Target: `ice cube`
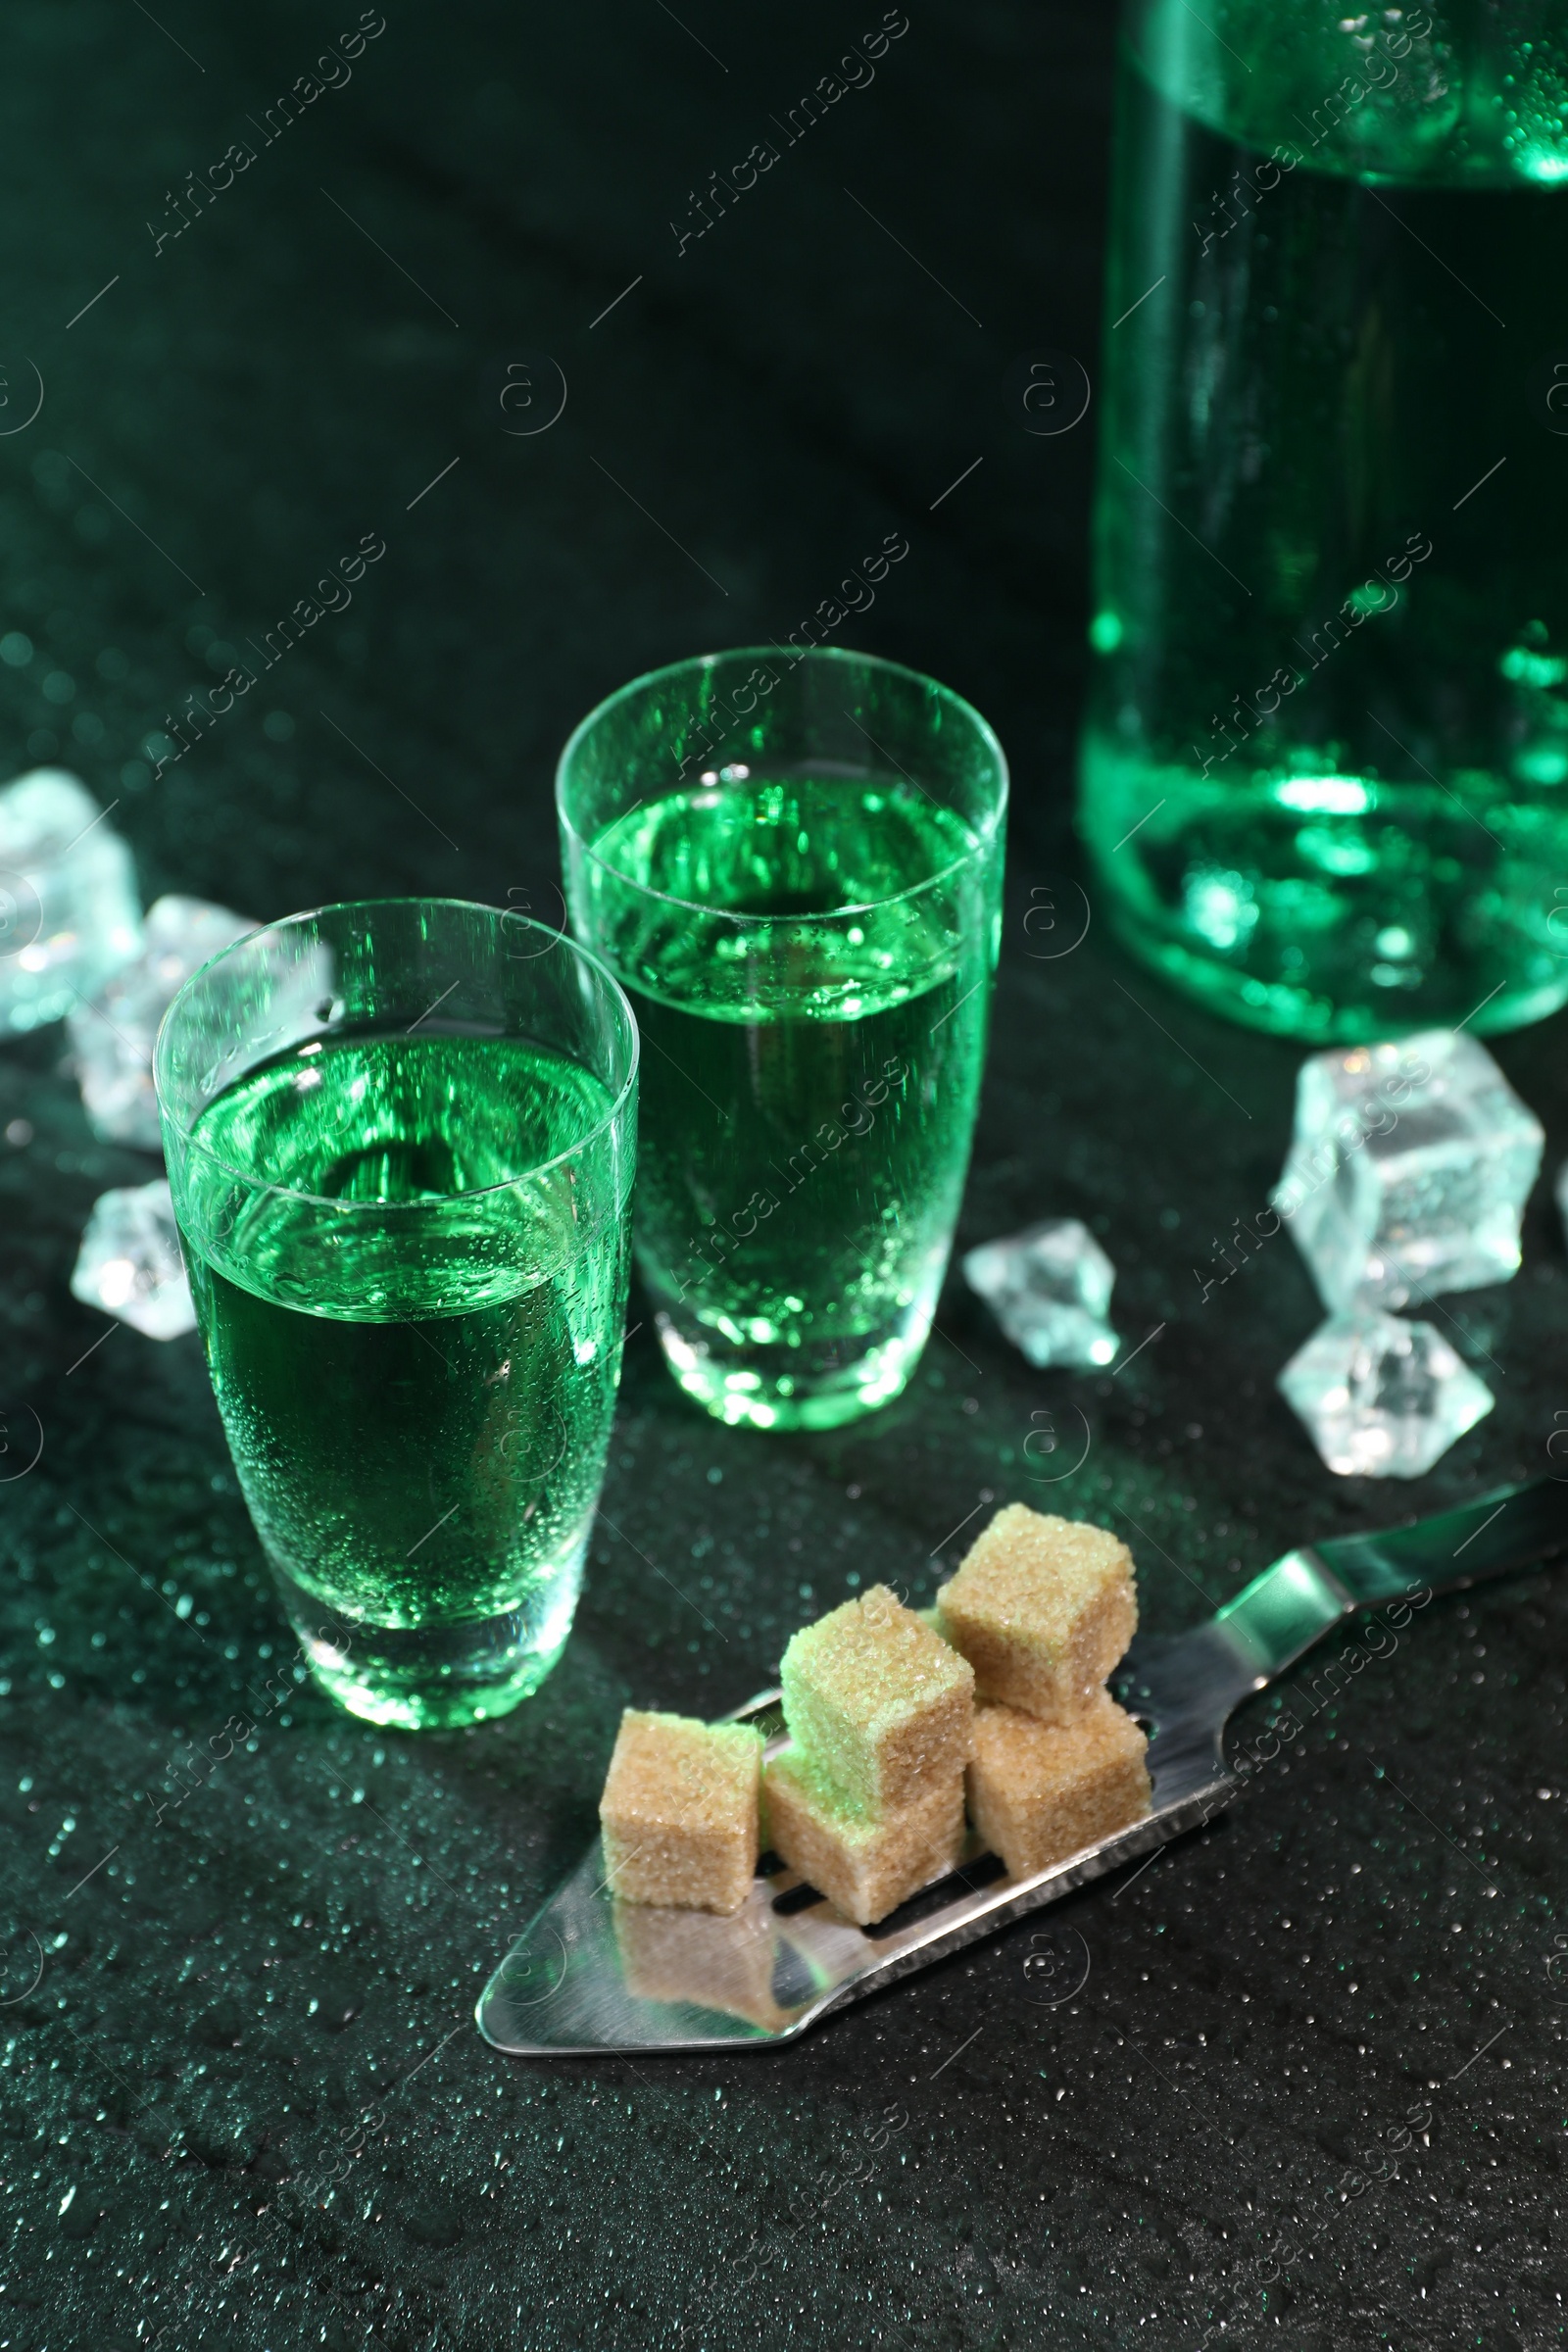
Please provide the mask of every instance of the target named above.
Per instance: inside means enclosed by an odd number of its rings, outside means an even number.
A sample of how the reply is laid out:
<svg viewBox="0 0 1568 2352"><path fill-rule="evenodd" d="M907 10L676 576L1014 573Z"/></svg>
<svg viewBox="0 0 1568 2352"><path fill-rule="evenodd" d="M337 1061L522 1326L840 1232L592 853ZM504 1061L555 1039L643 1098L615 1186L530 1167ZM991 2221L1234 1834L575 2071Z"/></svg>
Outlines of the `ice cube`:
<svg viewBox="0 0 1568 2352"><path fill-rule="evenodd" d="M1298 1075L1294 1137L1272 1204L1291 1229L1331 1312L1358 1306L1397 1306L1437 1292L1475 1288L1508 1279L1519 1268L1521 1212L1541 1164L1543 1125L1515 1095L1487 1049L1463 1033L1434 1030L1396 1042L1331 1050L1307 1058Z"/></svg>
<svg viewBox="0 0 1568 2352"><path fill-rule="evenodd" d="M157 900L145 916L141 951L110 975L92 996L74 1005L68 1021L89 1122L100 1136L156 1151L160 1145L159 1117L152 1078L152 1051L164 1013L185 980L209 958L255 927L253 920L219 905L173 894Z"/></svg>
<svg viewBox="0 0 1568 2352"><path fill-rule="evenodd" d="M169 1183L160 1179L140 1187L108 1191L94 1202L71 1283L73 1295L155 1339L170 1340L195 1329L196 1319L181 1258Z"/></svg>
<svg viewBox="0 0 1568 2352"><path fill-rule="evenodd" d="M1292 1358L1278 1378L1279 1389L1307 1429L1328 1468L1340 1475L1414 1478L1427 1472L1459 1437L1494 1408L1494 1395L1434 1327L1371 1309L1329 1318Z"/></svg>
<svg viewBox="0 0 1568 2352"><path fill-rule="evenodd" d="M80 997L90 995L108 972L134 953L140 940L139 902L130 853L79 780L64 770L40 768L0 789L0 1035L26 1031L61 1018Z"/></svg>
<svg viewBox="0 0 1568 2352"><path fill-rule="evenodd" d="M1102 1367L1113 1361L1121 1343L1107 1319L1114 1265L1083 1223L1068 1217L1040 1221L1019 1233L968 1250L961 1267L970 1288L989 1303L1006 1335L1035 1366Z"/></svg>

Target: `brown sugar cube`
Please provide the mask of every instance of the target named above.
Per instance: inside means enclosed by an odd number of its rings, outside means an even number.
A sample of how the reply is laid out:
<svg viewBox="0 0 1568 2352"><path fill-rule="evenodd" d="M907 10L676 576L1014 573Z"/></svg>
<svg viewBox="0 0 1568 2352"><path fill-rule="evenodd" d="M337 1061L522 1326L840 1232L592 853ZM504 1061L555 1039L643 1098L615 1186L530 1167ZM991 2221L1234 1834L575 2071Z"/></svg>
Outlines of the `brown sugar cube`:
<svg viewBox="0 0 1568 2352"><path fill-rule="evenodd" d="M864 1927L880 1920L919 1888L957 1864L964 1842L963 1784L961 1771L952 1768L913 1798L872 1822L841 1808L808 1757L799 1750L787 1750L768 1763L765 1779L770 1833L773 1848L801 1878L830 1899L850 1919Z"/></svg>
<svg viewBox="0 0 1568 2352"><path fill-rule="evenodd" d="M605 1867L612 1890L625 1901L723 1913L739 1910L752 1885L760 1844L760 1734L747 1725L710 1725L673 1715L625 1709L600 1804Z"/></svg>
<svg viewBox="0 0 1568 2352"><path fill-rule="evenodd" d="M1085 1714L1069 1726L1053 1726L1002 1704L982 1706L976 1715L976 1752L967 1774L969 1810L976 1831L1014 1878L1031 1876L1147 1815L1152 1794L1145 1760L1147 1741L1141 1728L1102 1690Z"/></svg>
<svg viewBox="0 0 1568 2352"><path fill-rule="evenodd" d="M875 1820L959 1774L972 1749L973 1673L963 1658L884 1587L877 1587L796 1633L784 1651L781 1671L784 1710L794 1743L810 1759L815 1779L837 1807L863 1820Z"/></svg>
<svg viewBox="0 0 1568 2352"><path fill-rule="evenodd" d="M784 2016L773 1999L774 1924L769 1896L759 1911L752 1903L725 1917L616 1900L613 1906L614 1929L626 1988L633 1996L663 2003L696 2006L735 2016L764 2028L775 2029Z"/></svg>
<svg viewBox="0 0 1568 2352"><path fill-rule="evenodd" d="M974 1667L977 1698L1023 1709L1048 1723L1067 1723L1082 1714L1125 1651L1138 1623L1133 1562L1126 1546L1109 1532L1012 1504L996 1515L977 1540L956 1575L937 1594L944 1634Z"/></svg>

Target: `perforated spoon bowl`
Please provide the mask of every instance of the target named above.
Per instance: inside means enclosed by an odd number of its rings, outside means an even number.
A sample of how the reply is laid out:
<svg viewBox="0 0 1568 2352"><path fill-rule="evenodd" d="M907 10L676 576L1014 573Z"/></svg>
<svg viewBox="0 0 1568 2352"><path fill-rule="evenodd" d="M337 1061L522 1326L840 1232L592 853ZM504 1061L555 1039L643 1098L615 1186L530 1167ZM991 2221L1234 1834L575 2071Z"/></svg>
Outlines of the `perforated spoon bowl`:
<svg viewBox="0 0 1568 2352"><path fill-rule="evenodd" d="M745 1907L731 1919L614 1903L598 1839L514 1945L488 1983L475 2010L480 2033L502 2052L534 2056L769 2045L792 2038L863 1994L942 1959L1212 1818L1239 1785L1224 1763L1223 1733L1231 1713L1346 1619L1526 1568L1568 1548L1568 1484L1545 1478L1399 1529L1287 1551L1205 1623L1164 1645L1137 1640L1114 1680L1118 1697L1149 1728L1152 1808L1142 1820L1038 1874L1015 1880L972 1839L962 1863L872 1929L858 1929L786 1868L765 1856ZM786 1742L777 1690L754 1698L731 1719L758 1723L773 1751Z"/></svg>

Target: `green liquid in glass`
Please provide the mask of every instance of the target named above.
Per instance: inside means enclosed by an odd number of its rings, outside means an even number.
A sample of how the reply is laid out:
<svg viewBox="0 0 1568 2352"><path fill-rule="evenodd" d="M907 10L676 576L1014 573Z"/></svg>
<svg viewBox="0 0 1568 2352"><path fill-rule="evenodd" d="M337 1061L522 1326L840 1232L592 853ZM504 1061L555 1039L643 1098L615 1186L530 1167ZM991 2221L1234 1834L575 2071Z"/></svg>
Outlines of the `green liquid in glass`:
<svg viewBox="0 0 1568 2352"><path fill-rule="evenodd" d="M354 1036L300 1048L256 1068L208 1106L195 1126L182 1223L201 1336L245 1497L319 1678L355 1713L409 1726L466 1722L510 1707L548 1673L568 1633L613 1407L625 1276L617 1220L585 1195L584 1155L562 1168L543 1165L586 1140L612 1107L606 1087L574 1062L519 1042L426 1031L414 1036ZM442 1632L451 1634L452 1679L442 1680ZM234 1183L226 1169L272 1185L267 1193Z"/></svg>
<svg viewBox="0 0 1568 2352"><path fill-rule="evenodd" d="M1311 1039L1369 1037L1468 1018L1490 1030L1542 1016L1568 998L1568 197L1561 33L1508 48L1508 8L1352 19L1240 0L1199 13L1152 0L1124 59L1097 535L1096 679L1085 745L1083 823L1106 904L1126 942L1173 980L1240 1020Z"/></svg>
<svg viewBox="0 0 1568 2352"><path fill-rule="evenodd" d="M950 896L922 887L974 854L972 830L904 780L795 772L750 776L659 799L619 817L592 845L600 876L595 935L633 1000L642 1036L636 1245L669 1362L682 1386L728 1421L765 1427L832 1427L898 1394L927 1336L963 1183L983 1059L992 938L982 923L961 934Z"/></svg>

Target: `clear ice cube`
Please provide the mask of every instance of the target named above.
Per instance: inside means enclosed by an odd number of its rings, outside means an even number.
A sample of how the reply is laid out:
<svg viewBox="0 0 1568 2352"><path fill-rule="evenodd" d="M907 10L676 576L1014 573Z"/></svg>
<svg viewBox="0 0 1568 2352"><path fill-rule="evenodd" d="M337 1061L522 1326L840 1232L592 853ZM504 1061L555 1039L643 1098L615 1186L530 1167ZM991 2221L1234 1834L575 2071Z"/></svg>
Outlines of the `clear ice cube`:
<svg viewBox="0 0 1568 2352"><path fill-rule="evenodd" d="M170 1340L195 1329L196 1319L180 1252L169 1183L160 1179L140 1187L108 1191L94 1202L71 1283L72 1295L155 1339Z"/></svg>
<svg viewBox="0 0 1568 2352"><path fill-rule="evenodd" d="M1295 1133L1272 1205L1290 1227L1331 1313L1357 1305L1394 1306L1440 1292L1474 1288L1509 1279L1519 1268L1521 1212L1540 1166L1544 1131L1481 1044L1463 1033L1433 1030L1396 1042L1337 1049L1308 1057L1298 1074Z"/></svg>
<svg viewBox="0 0 1568 2352"><path fill-rule="evenodd" d="M164 1013L185 980L212 956L255 927L254 921L219 905L172 894L159 899L145 914L141 951L108 976L94 994L74 1006L68 1022L83 1100L92 1126L99 1136L156 1151L160 1145L159 1118L152 1078L153 1048Z"/></svg>
<svg viewBox="0 0 1568 2352"><path fill-rule="evenodd" d="M1414 1478L1428 1472L1450 1446L1493 1408L1494 1398L1485 1383L1463 1363L1446 1340L1432 1325L1369 1309L1326 1320L1279 1374L1278 1387L1310 1434L1326 1465L1338 1475Z"/></svg>
<svg viewBox="0 0 1568 2352"><path fill-rule="evenodd" d="M1113 1361L1121 1344L1107 1317L1115 1268L1084 1223L1067 1217L1041 1221L1015 1235L970 1250L962 1260L962 1272L971 1289L989 1303L1006 1335L1035 1366L1103 1367Z"/></svg>
<svg viewBox="0 0 1568 2352"><path fill-rule="evenodd" d="M131 855L79 780L64 770L43 768L29 772L0 790L0 1035L27 1031L60 1018L137 949L140 933L139 903Z"/></svg>

